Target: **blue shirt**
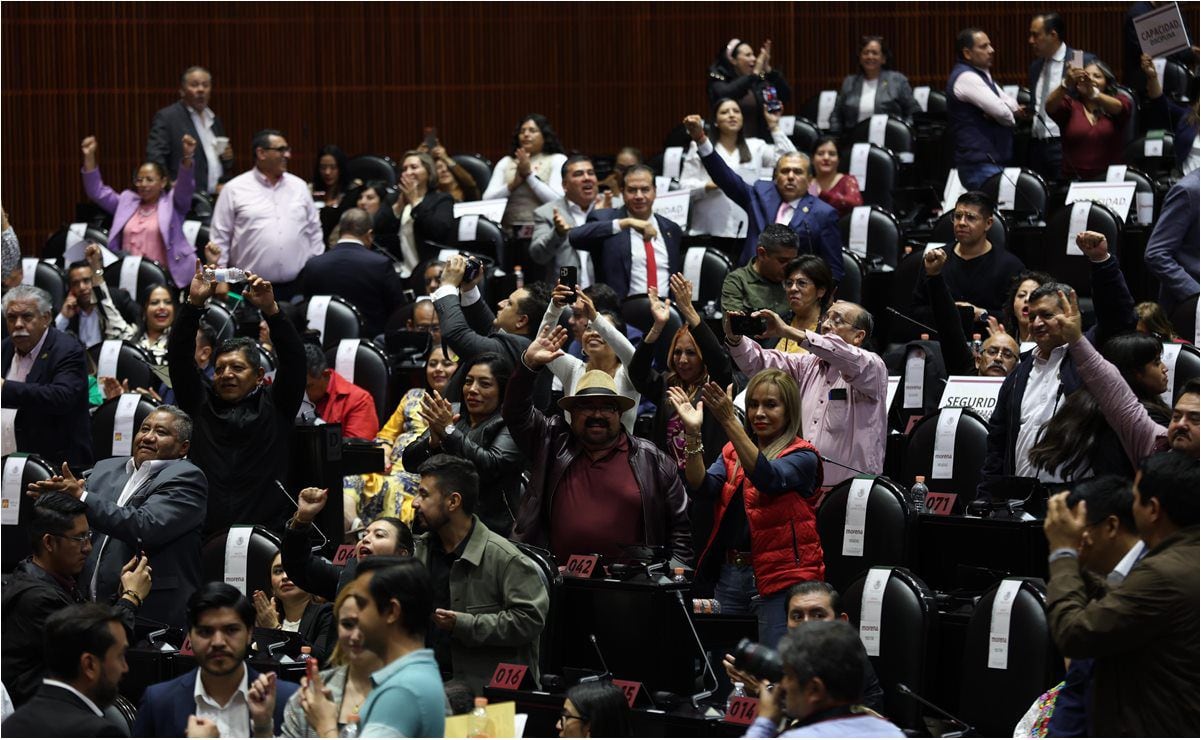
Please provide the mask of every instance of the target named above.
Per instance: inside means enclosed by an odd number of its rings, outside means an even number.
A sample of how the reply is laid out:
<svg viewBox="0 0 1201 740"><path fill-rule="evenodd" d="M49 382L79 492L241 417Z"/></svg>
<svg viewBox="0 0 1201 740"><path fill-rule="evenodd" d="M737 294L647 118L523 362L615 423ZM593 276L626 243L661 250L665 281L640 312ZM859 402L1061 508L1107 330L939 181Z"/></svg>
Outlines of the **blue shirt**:
<svg viewBox="0 0 1201 740"><path fill-rule="evenodd" d="M418 649L370 675L374 688L366 699L360 711L360 737L443 737L445 730L445 702L443 684L433 651L429 649Z"/></svg>

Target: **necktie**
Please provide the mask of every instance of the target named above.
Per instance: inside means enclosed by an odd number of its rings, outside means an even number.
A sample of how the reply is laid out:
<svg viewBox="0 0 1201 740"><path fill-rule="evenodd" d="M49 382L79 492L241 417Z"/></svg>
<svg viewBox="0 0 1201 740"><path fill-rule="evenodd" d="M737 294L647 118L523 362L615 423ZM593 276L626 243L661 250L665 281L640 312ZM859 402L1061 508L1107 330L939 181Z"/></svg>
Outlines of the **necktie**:
<svg viewBox="0 0 1201 740"><path fill-rule="evenodd" d="M648 290L653 291L658 295L657 268L653 243L651 239L644 239L644 244L646 259L647 281Z"/></svg>
<svg viewBox="0 0 1201 740"><path fill-rule="evenodd" d="M790 223L793 213L795 209L787 202L782 202L777 213L776 219L776 223L786 225Z"/></svg>

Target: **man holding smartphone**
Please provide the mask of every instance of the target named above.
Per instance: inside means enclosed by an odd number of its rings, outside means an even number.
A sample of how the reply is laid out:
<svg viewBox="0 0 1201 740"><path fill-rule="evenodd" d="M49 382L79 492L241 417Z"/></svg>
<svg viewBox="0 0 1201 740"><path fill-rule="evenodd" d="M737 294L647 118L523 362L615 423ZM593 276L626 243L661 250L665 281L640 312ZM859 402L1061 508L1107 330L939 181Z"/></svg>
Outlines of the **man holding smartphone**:
<svg viewBox="0 0 1201 740"><path fill-rule="evenodd" d="M563 197L540 206L534 211L535 227L530 247L530 257L540 265L546 265L551 275L564 267L578 268L586 266L582 273L583 282L579 283L582 287L588 287L592 282L592 268L590 255L579 252L573 247L569 238L570 229L585 223L587 217L594 209L598 194L598 182L592 161L584 155L573 155L567 159L562 168L562 180L565 193Z"/></svg>

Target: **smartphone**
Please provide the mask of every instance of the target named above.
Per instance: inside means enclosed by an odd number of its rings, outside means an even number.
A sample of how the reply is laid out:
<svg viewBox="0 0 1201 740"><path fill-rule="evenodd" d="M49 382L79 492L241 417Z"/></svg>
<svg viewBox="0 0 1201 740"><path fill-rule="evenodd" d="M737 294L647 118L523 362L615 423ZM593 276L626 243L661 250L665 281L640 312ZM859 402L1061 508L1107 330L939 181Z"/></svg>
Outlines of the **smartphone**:
<svg viewBox="0 0 1201 740"><path fill-rule="evenodd" d="M470 282L474 280L479 273L482 266L479 260L471 256L463 255L467 257L467 263L464 271L463 282Z"/></svg>
<svg viewBox="0 0 1201 740"><path fill-rule="evenodd" d="M763 95L763 101L767 111L774 114L782 111L783 106L779 97L777 89L773 86L765 86L762 91Z"/></svg>
<svg viewBox="0 0 1201 740"><path fill-rule="evenodd" d="M766 319L759 317L754 317L747 315L730 314L730 321L731 330L734 335L755 337L766 332L767 328L767 324Z"/></svg>
<svg viewBox="0 0 1201 740"><path fill-rule="evenodd" d="M559 270L558 284L569 286L573 288L568 298L568 303L573 303L577 300L577 296L574 287L578 282L578 267L574 266L562 266Z"/></svg>
<svg viewBox="0 0 1201 740"><path fill-rule="evenodd" d="M424 130L424 140L423 142L426 147L432 150L436 146L438 142L436 128L432 127L426 127Z"/></svg>

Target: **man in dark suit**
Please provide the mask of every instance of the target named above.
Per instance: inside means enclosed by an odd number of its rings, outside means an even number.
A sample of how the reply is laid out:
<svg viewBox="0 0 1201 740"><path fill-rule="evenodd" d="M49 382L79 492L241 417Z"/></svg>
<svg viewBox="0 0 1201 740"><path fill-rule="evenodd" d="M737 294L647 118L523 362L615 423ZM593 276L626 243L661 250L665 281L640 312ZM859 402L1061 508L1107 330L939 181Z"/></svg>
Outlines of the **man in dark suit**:
<svg viewBox="0 0 1201 740"><path fill-rule="evenodd" d="M187 602L190 641L198 667L179 677L149 686L143 695L132 734L136 737L184 738L191 716L215 723L221 737L272 737L280 734L286 702L300 686L292 682L276 681L274 673L260 674L246 665L256 614L252 602L234 587L224 583L209 583L201 586Z"/></svg>
<svg viewBox="0 0 1201 740"><path fill-rule="evenodd" d="M117 698L119 681L128 670L124 655L128 645L128 638L120 617L112 608L94 604L80 604L67 607L50 616L46 623L44 639L48 675L34 697L5 721L0 730L7 737L128 737L127 729L119 728L105 717L104 711Z"/></svg>
<svg viewBox="0 0 1201 740"><path fill-rule="evenodd" d="M683 235L679 225L653 212L655 193L654 171L645 165L635 165L627 170L622 187L624 206L619 209L595 210L589 214L585 224L570 230L569 239L573 247L592 252L598 281L608 284L622 298L633 295L646 296L649 284L657 285L660 296L668 294L669 275L682 271L683 263L680 247ZM655 268L653 272L648 268L652 263Z"/></svg>
<svg viewBox="0 0 1201 740"><path fill-rule="evenodd" d="M233 174L234 154L221 121L208 106L212 85L211 73L203 67L192 66L181 75L180 100L156 112L147 142L146 160L164 165L174 180L183 154L181 141L186 133L201 144L194 161L194 174L197 191L209 193L217 191L217 184L226 182ZM224 140L224 146L219 148L218 136Z"/></svg>
<svg viewBox="0 0 1201 740"><path fill-rule="evenodd" d="M402 302L404 285L393 267L393 261L385 255L371 249L373 237L372 217L361 209L351 208L342 215L338 226L340 234L339 241L330 251L312 258L306 263L299 276L303 293L307 299L315 295L337 295L351 302L361 313L367 338L373 338L383 332L386 320Z"/></svg>
<svg viewBox="0 0 1201 740"><path fill-rule="evenodd" d="M120 590L123 567L132 558L144 552L154 565L154 585L138 613L141 617L183 628L186 620L183 605L201 583L201 530L207 506L207 480L198 467L184 458L190 447L192 419L175 406L161 406L145 418L133 438L133 457L114 457L99 462L85 481L77 479L65 468L62 475L30 485L31 496L52 490L60 490L86 503L88 519L93 528L93 547L80 579L86 594L94 600L109 601Z"/></svg>
<svg viewBox="0 0 1201 740"><path fill-rule="evenodd" d="M809 156L799 152L786 154L777 161L771 183L761 180L752 185L748 184L726 164L716 152L704 133L703 122L699 115L690 115L683 120L689 134L697 144L702 163L710 177L723 193L746 211L750 219L740 265L748 264L756 253L760 233L769 223L785 224L799 235L798 254L814 254L826 260L837 283L843 279L842 242L838 227L838 214L832 207L808 193L810 165Z"/></svg>
<svg viewBox="0 0 1201 740"><path fill-rule="evenodd" d="M137 323L140 310L133 298L123 289L106 285L99 250L96 245L88 245L88 259L75 262L68 266L68 278L69 292L55 321L55 328L75 336L88 348L108 339L133 340L139 331Z"/></svg>
<svg viewBox="0 0 1201 740"><path fill-rule="evenodd" d="M55 466L65 462L74 467L82 468L92 463L87 371L84 347L75 339L51 327L51 297L41 288L21 285L13 288L3 295L3 305L8 335L0 345L4 377L0 382L4 408L16 411L12 419L6 412L4 423L12 425L17 450L38 454ZM5 449L4 455L14 451Z"/></svg>
<svg viewBox="0 0 1201 740"><path fill-rule="evenodd" d="M1048 180L1061 179L1062 146L1061 130L1044 109L1047 96L1062 82L1072 61L1075 50L1066 44L1066 22L1058 12L1048 12L1033 17L1029 31L1029 43L1036 56L1029 67L1028 86L1032 96L1032 128L1026 165ZM1083 53L1083 65L1087 66L1097 59L1093 54Z"/></svg>

